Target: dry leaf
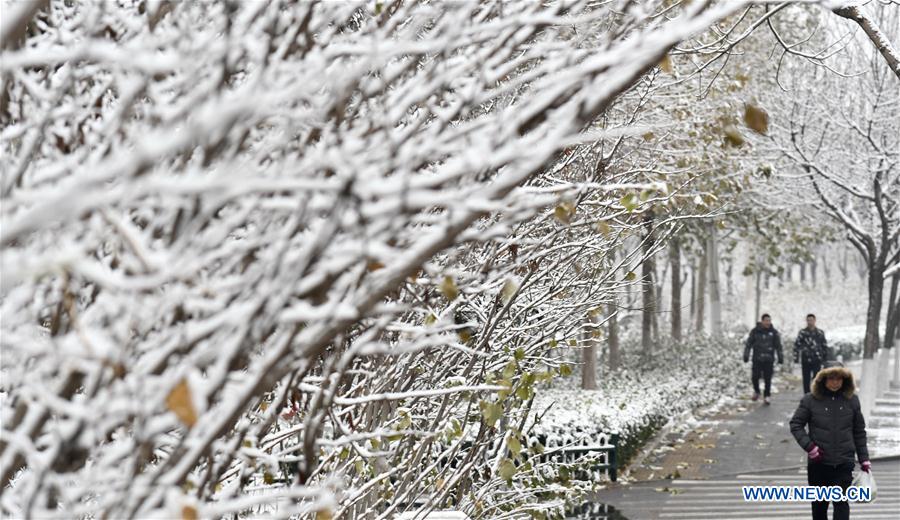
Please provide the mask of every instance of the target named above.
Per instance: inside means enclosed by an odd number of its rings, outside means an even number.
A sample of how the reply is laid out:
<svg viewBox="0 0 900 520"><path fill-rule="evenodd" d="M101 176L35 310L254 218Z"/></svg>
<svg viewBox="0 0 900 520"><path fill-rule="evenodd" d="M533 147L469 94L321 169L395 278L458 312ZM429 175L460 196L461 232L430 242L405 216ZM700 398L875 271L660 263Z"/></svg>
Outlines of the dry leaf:
<svg viewBox="0 0 900 520"><path fill-rule="evenodd" d="M173 412L183 424L189 427L193 427L197 419L197 414L193 406L190 389L186 379L181 379L168 395L166 399L166 404L169 410Z"/></svg>
<svg viewBox="0 0 900 520"><path fill-rule="evenodd" d="M569 224L576 211L575 205L569 202L565 202L560 204L555 208L554 212L554 216L560 223L565 224Z"/></svg>
<svg viewBox="0 0 900 520"><path fill-rule="evenodd" d="M512 461L508 459L504 459L498 468L498 472L499 476L505 480L510 481L516 472L516 468Z"/></svg>
<svg viewBox="0 0 900 520"><path fill-rule="evenodd" d="M199 516L197 511L195 507L188 505L182 506L182 520L198 520Z"/></svg>
<svg viewBox="0 0 900 520"><path fill-rule="evenodd" d="M666 73L671 74L673 73L673 65L670 57L667 53L660 61L658 65L661 70Z"/></svg>
<svg viewBox="0 0 900 520"><path fill-rule="evenodd" d="M504 283L501 290L501 302L505 305L514 297L519 288L518 283L514 280L508 278Z"/></svg>
<svg viewBox="0 0 900 520"><path fill-rule="evenodd" d="M727 143L733 146L739 147L745 143L745 139L741 134L738 129L732 126L724 128L725 139Z"/></svg>
<svg viewBox="0 0 900 520"><path fill-rule="evenodd" d="M745 109L744 117L744 121L749 128L760 134L764 135L767 133L768 125L768 114L760 108L753 105L748 104Z"/></svg>
<svg viewBox="0 0 900 520"><path fill-rule="evenodd" d="M445 275L439 287L440 292L449 300L452 301L458 297L459 293L458 289L452 277Z"/></svg>

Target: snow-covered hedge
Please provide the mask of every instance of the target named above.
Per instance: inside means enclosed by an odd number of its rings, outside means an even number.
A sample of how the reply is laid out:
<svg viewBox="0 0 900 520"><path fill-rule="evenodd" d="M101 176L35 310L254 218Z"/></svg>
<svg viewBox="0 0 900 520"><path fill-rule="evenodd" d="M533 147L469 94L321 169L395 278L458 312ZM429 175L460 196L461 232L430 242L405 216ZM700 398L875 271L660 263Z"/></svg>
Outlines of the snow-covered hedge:
<svg viewBox="0 0 900 520"><path fill-rule="evenodd" d="M835 329L831 331L826 330L826 335L830 349L830 355L836 358L839 356L845 361L858 358L862 355L865 336L865 325L854 325Z"/></svg>
<svg viewBox="0 0 900 520"><path fill-rule="evenodd" d="M556 387L537 392L533 410L540 419L531 431L533 437L544 436L555 444L596 444L604 434L618 433L620 437L618 454L620 467L625 465L648 439L670 419L688 410L711 403L723 395L734 395L739 392L747 369L741 360L742 338L732 336L719 340L697 337L682 345L664 345L649 359L640 359L638 345L626 345L624 368L615 372L602 374L598 391L586 391L570 387L575 377Z"/></svg>

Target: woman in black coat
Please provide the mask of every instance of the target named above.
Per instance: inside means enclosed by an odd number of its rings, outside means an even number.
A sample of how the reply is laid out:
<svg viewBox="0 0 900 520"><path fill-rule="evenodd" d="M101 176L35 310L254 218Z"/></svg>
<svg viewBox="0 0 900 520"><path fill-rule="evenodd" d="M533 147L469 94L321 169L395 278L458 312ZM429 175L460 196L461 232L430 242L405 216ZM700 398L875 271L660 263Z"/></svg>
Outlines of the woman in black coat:
<svg viewBox="0 0 900 520"><path fill-rule="evenodd" d="M841 366L834 366L822 370L817 373L810 392L803 397L790 422L791 432L799 444L809 454L808 481L810 486L840 486L845 492L851 483L855 456L864 471L869 472L871 467L867 447L865 424L851 371ZM827 520L828 501L812 502L812 516L814 520ZM834 520L849 519L849 503L845 502L834 502Z"/></svg>

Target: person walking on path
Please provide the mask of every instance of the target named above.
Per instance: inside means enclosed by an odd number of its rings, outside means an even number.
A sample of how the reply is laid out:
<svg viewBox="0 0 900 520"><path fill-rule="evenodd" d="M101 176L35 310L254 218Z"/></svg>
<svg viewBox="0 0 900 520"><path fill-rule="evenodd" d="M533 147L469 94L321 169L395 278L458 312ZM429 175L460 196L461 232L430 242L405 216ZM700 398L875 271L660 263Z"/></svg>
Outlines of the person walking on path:
<svg viewBox="0 0 900 520"><path fill-rule="evenodd" d="M822 366L828 359L828 347L824 332L816 327L816 318L814 314L808 314L806 318L807 326L799 331L794 344L794 363L800 363L802 376L804 394L810 393L810 383Z"/></svg>
<svg viewBox="0 0 900 520"><path fill-rule="evenodd" d="M770 314L763 314L759 323L750 333L745 343L743 359L746 364L752 358L751 379L754 391L752 401L758 401L760 394L759 381L761 376L764 380L764 389L763 398L766 405L770 404L769 398L771 394L771 383L776 357L779 364L783 364L783 352L779 332L773 328Z"/></svg>
<svg viewBox="0 0 900 520"><path fill-rule="evenodd" d="M852 474L855 454L863 471L871 471L864 420L851 371L843 367L840 363L834 362L829 367L818 372L812 384L811 392L804 395L790 421L790 430L797 442L808 454L808 482L810 486L840 486L845 492L852 482ZM813 520L827 520L828 501L815 501L811 504ZM849 520L849 502L834 502L833 520Z"/></svg>

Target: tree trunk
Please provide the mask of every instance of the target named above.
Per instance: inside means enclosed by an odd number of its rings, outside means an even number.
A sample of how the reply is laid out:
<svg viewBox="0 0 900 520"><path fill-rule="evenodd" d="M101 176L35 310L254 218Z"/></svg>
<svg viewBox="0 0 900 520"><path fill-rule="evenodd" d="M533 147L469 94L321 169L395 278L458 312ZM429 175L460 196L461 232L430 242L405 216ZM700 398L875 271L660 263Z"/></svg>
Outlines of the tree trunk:
<svg viewBox="0 0 900 520"><path fill-rule="evenodd" d="M883 278L884 266L874 265L869 269L868 280L868 303L866 329L864 348L864 359L873 359L874 355L880 344L879 339L879 328L882 305L884 282Z"/></svg>
<svg viewBox="0 0 900 520"><path fill-rule="evenodd" d="M718 247L717 228L714 222L710 227L710 236L708 240L709 289L710 305L710 323L711 335L715 337L720 336L722 332L721 305L719 257Z"/></svg>
<svg viewBox="0 0 900 520"><path fill-rule="evenodd" d="M897 330L900 325L900 295L898 295L898 285L900 285L900 273L891 276L891 284L890 295L888 301L888 311L886 317L886 328L884 342L883 344L885 349L892 348L894 340L896 336Z"/></svg>
<svg viewBox="0 0 900 520"><path fill-rule="evenodd" d="M625 304L621 306L629 309L633 309L636 307L635 302L634 292L635 284L632 282L628 282L630 283L625 284L624 303ZM622 264L626 274L633 271L629 264ZM616 306L618 307L620 306L617 301ZM633 248L628 248L628 250L633 250ZM636 271L636 265L634 271ZM625 245L628 246L627 242Z"/></svg>
<svg viewBox="0 0 900 520"><path fill-rule="evenodd" d="M726 281L727 279L726 288L726 293L729 297L734 295L734 281L733 277L734 265L734 261L727 262L726 273Z"/></svg>
<svg viewBox="0 0 900 520"><path fill-rule="evenodd" d="M846 280L848 273L847 250L846 252L846 248L839 257L838 262L838 268L841 274L841 279Z"/></svg>
<svg viewBox="0 0 900 520"><path fill-rule="evenodd" d="M753 263L753 253L748 243L744 245L744 269L741 273L743 277L743 286L741 295L742 313L742 321L750 324L755 323L756 310L754 306L754 300L755 292L759 286L759 278L758 269L755 269Z"/></svg>
<svg viewBox="0 0 900 520"><path fill-rule="evenodd" d="M581 388L584 390L597 390L597 345L598 341L593 335L595 320L589 316L586 321L582 335L583 339L582 356L582 383Z"/></svg>
<svg viewBox="0 0 900 520"><path fill-rule="evenodd" d="M806 277L807 263L805 262L800 262L799 266L800 268L800 279L801 285L805 286L806 282Z"/></svg>
<svg viewBox="0 0 900 520"><path fill-rule="evenodd" d="M698 275L697 292L695 296L695 301L696 309L694 328L697 332L702 333L705 329L705 317L704 313L708 268L708 254L701 254L700 263L698 270Z"/></svg>
<svg viewBox="0 0 900 520"><path fill-rule="evenodd" d="M657 308L659 309L661 306L659 302L662 301L665 288L665 283L668 278L671 264L668 262L663 262L659 263L656 263L657 270L655 274L655 294L657 298Z"/></svg>
<svg viewBox="0 0 900 520"><path fill-rule="evenodd" d="M682 338L681 309L681 251L680 244L677 238L673 238L669 244L669 253L671 268L671 333L672 337L675 342L680 342Z"/></svg>
<svg viewBox="0 0 900 520"><path fill-rule="evenodd" d="M831 266L828 260L827 253L822 256L821 262L824 278L825 286L830 289L832 285L831 272Z"/></svg>
<svg viewBox="0 0 900 520"><path fill-rule="evenodd" d="M814 256L810 263L810 274L812 287L815 288L817 285L817 280L818 260Z"/></svg>
<svg viewBox="0 0 900 520"><path fill-rule="evenodd" d="M698 282L697 281L697 269L696 262L692 257L690 265L690 278L691 284L690 288L689 323L692 324L696 321L696 298Z"/></svg>
<svg viewBox="0 0 900 520"><path fill-rule="evenodd" d="M753 322L751 322L751 329L755 324L756 320L758 320L761 315L761 285L762 273L757 270L755 277L755 310Z"/></svg>
<svg viewBox="0 0 900 520"><path fill-rule="evenodd" d="M608 318L607 322L608 326L608 361L610 370L616 370L620 365L620 354L619 331L617 308L617 298L614 293L613 302L608 307Z"/></svg>
<svg viewBox="0 0 900 520"><path fill-rule="evenodd" d="M659 344L660 339L659 320L659 311L661 307L662 296L662 281L666 275L667 267L666 262L662 262L666 267L662 269L662 275L658 271L658 264L654 261L652 274L654 282L652 285L652 295L654 311L651 315L651 320L652 340L653 344Z"/></svg>
<svg viewBox="0 0 900 520"><path fill-rule="evenodd" d="M651 253L653 247L652 234L653 223L654 217L652 211L647 211L644 215L643 220L643 224L645 228L645 239L643 243L643 248L644 258L642 264L641 291L642 293L642 326L641 333L643 354L649 358L652 353L653 348L652 333L652 321L655 310L655 304L653 294L654 281L653 277L655 269L654 262Z"/></svg>

